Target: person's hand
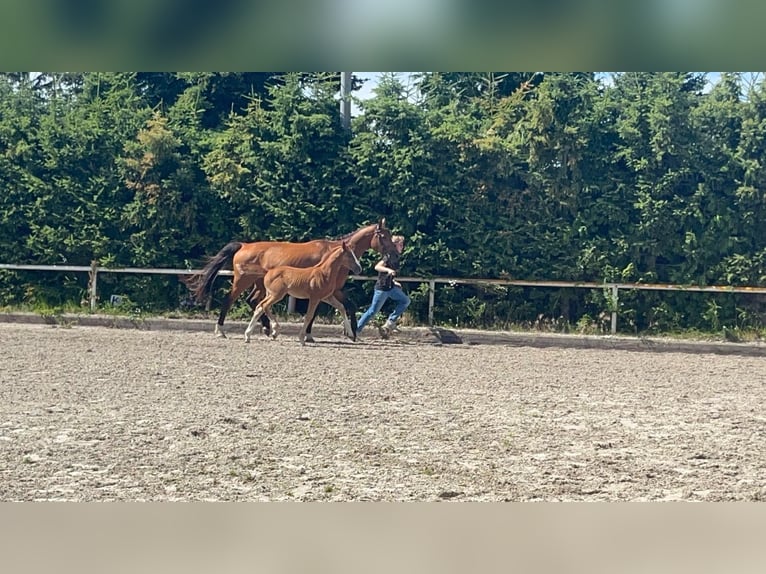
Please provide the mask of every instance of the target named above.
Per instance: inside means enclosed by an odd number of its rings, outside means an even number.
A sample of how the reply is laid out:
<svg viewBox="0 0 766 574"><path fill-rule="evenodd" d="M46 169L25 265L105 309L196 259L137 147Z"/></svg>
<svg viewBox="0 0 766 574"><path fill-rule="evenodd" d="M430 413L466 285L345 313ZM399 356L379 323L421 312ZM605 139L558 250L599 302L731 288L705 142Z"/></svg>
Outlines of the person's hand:
<svg viewBox="0 0 766 574"><path fill-rule="evenodd" d="M393 283L395 287L401 288L402 286L403 285L399 282L394 280Z"/></svg>
<svg viewBox="0 0 766 574"><path fill-rule="evenodd" d="M392 269L389 269L388 272L389 275L393 277L396 276L396 271Z"/></svg>

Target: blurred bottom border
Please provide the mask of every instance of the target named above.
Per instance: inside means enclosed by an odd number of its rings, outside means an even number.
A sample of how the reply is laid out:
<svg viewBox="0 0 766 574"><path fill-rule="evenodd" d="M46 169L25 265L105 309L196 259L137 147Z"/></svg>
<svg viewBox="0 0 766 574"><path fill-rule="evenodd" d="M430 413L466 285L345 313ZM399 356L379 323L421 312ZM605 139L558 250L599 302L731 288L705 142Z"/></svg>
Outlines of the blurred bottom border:
<svg viewBox="0 0 766 574"><path fill-rule="evenodd" d="M346 573L437 572L441 573L494 572L609 573L762 572L766 557L762 542L766 515L763 504L725 503L204 503L5 503L0 522L0 547L6 572L225 572Z"/></svg>

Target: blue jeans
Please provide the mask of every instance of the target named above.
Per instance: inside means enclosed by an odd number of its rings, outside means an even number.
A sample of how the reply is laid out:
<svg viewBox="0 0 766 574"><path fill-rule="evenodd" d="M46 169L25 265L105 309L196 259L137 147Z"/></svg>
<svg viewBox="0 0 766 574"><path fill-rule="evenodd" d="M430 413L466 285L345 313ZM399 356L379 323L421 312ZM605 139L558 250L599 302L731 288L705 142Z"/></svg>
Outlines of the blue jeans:
<svg viewBox="0 0 766 574"><path fill-rule="evenodd" d="M362 330L366 324L374 315L378 313L389 298L396 302L396 306L387 319L392 322L396 322L411 303L411 298L399 287L394 286L391 290L385 291L375 289L372 301L369 307L359 320L357 324L357 334L361 333Z"/></svg>

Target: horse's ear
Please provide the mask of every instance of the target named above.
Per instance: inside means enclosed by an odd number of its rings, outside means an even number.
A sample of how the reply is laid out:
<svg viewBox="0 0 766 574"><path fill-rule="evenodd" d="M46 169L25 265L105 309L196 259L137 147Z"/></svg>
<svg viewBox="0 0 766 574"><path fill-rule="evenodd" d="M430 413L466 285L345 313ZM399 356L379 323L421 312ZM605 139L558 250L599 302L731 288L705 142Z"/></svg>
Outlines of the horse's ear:
<svg viewBox="0 0 766 574"><path fill-rule="evenodd" d="M380 219L379 226L380 228L385 229L386 227L386 221L385 217L384 217Z"/></svg>

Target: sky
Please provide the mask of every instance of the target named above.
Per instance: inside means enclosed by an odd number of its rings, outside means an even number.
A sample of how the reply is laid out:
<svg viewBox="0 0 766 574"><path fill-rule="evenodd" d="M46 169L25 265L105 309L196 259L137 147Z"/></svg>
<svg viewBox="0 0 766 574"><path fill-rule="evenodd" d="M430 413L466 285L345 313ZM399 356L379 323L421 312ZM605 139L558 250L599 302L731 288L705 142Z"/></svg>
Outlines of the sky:
<svg viewBox="0 0 766 574"><path fill-rule="evenodd" d="M363 85L361 89L353 93L354 97L362 100L370 98L380 76L383 74L389 72L353 72L353 74L362 79L368 80ZM406 85L409 75L413 72L394 72L397 74L401 75L402 80ZM358 115L360 111L356 105L352 101L352 115Z"/></svg>
<svg viewBox="0 0 766 574"><path fill-rule="evenodd" d="M376 85L378 79L383 72L354 72L355 75L363 79L367 80L361 89L354 93L354 96L360 99L366 99L372 96L372 91ZM709 90L720 78L720 72L707 72L708 86ZM396 72L397 74L401 74L405 84L408 77L412 72ZM358 109L354 108L354 114L358 113Z"/></svg>
<svg viewBox="0 0 766 574"><path fill-rule="evenodd" d="M390 72L353 72L357 77L367 80L363 85L361 89L353 93L354 98L364 100L372 97L374 89L381 75ZM707 84L703 91L709 92L715 84L720 80L721 72L705 72L707 75ZM758 81L762 77L761 73L745 72L745 84L743 88L747 93L747 81L751 82ZM393 72L399 75L403 83L407 85L410 75L414 72ZM356 103L352 99L352 117L360 116L361 111ZM611 82L611 73L608 72L603 74L602 81Z"/></svg>
<svg viewBox="0 0 766 574"><path fill-rule="evenodd" d="M360 99L366 99L372 96L372 90L375 86L377 79L382 72L354 72L355 75L362 79L367 80L363 85L361 89L353 94Z"/></svg>

